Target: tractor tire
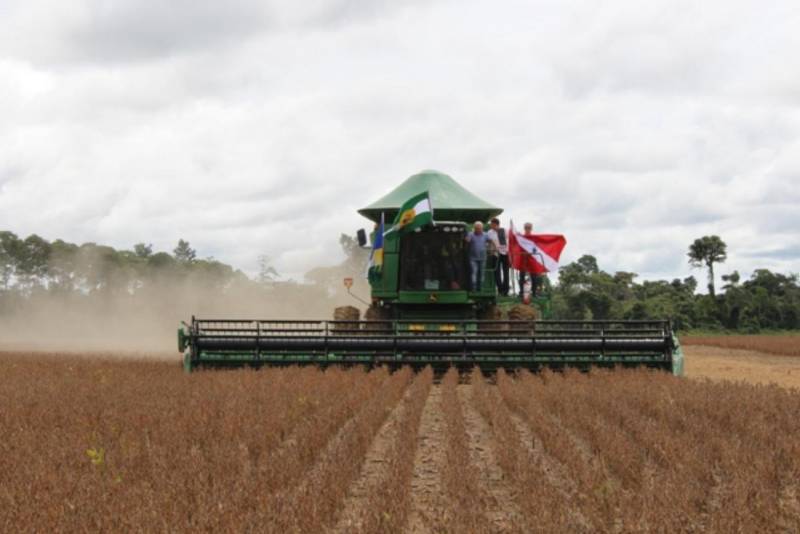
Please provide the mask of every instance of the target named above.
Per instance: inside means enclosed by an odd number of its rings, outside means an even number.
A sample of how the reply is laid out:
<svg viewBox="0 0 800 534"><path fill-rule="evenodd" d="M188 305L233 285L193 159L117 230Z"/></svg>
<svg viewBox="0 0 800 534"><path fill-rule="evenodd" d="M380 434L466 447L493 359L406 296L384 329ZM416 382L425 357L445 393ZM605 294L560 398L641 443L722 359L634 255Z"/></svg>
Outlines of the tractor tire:
<svg viewBox="0 0 800 534"><path fill-rule="evenodd" d="M528 305L522 304L516 304L508 311L508 321L525 321L530 324L513 324L509 325L511 331L515 333L526 334L534 334L534 323L538 318L538 314L536 309Z"/></svg>
<svg viewBox="0 0 800 534"><path fill-rule="evenodd" d="M342 335L348 334L349 335L356 334L356 330L359 330L360 310L353 306L341 306L335 308L333 315L334 321L354 321L352 322L342 322L333 324L332 327L333 332Z"/></svg>

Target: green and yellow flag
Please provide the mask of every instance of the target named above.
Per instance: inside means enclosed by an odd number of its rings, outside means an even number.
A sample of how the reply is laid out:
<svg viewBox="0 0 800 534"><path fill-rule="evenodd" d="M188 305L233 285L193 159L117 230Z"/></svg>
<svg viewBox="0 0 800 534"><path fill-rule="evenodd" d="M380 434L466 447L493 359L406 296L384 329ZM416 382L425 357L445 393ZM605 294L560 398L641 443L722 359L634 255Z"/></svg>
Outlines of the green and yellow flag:
<svg viewBox="0 0 800 534"><path fill-rule="evenodd" d="M428 224L434 224L433 213L428 190L413 197L407 201L401 206L395 219L392 225L385 233L385 237L394 237L414 230Z"/></svg>
<svg viewBox="0 0 800 534"><path fill-rule="evenodd" d="M381 212L381 221L374 233L372 251L370 255L367 276L371 284L377 284L381 278L382 274L384 243L384 214Z"/></svg>

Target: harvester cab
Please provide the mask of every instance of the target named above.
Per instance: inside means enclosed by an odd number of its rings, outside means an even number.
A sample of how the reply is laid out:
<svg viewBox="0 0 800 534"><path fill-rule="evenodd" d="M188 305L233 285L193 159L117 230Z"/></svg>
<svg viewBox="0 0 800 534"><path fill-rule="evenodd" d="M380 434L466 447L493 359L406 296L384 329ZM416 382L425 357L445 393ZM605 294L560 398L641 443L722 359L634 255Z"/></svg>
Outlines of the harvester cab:
<svg viewBox="0 0 800 534"><path fill-rule="evenodd" d="M353 305L335 309L333 320L213 320L193 318L179 329L179 348L184 354L184 366L187 371L203 366L213 367L311 364L320 366L356 364L445 368L478 366L489 373L499 367L508 369L575 366L583 368L645 365L682 374L683 357L669 321L567 321L550 319L549 290L533 296L530 303L521 303L518 298L497 296L494 271L497 267L491 254L482 266L483 278L477 287L471 287L465 237L475 221L485 222L504 211L473 195L449 176L435 171L422 171L358 212L377 225L381 220L392 221L405 201L427 191L437 222L383 242L381 271L370 279L370 301L363 312ZM367 233L358 231L359 244L367 245Z"/></svg>

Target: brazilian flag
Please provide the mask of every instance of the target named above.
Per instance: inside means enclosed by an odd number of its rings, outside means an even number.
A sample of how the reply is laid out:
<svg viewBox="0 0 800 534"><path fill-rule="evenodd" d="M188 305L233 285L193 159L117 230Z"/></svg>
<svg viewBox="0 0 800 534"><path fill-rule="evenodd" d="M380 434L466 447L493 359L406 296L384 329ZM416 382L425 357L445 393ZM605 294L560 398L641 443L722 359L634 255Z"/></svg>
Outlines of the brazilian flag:
<svg viewBox="0 0 800 534"><path fill-rule="evenodd" d="M429 224L434 224L433 215L433 209L430 201L429 192L425 191L411 198L401 206L395 219L392 225L385 235L387 237L395 237Z"/></svg>

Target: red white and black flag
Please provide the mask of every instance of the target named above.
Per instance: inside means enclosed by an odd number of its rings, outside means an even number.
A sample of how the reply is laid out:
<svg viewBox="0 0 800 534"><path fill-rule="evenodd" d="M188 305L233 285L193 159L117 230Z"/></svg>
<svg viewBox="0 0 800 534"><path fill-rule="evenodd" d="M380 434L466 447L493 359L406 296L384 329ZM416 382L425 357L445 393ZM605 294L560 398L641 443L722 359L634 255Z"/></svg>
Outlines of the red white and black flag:
<svg viewBox="0 0 800 534"><path fill-rule="evenodd" d="M560 255L566 243L564 235L546 234L531 234L525 235L518 232L514 229L512 220L510 227L508 249L511 266L518 271L540 274L558 271Z"/></svg>

